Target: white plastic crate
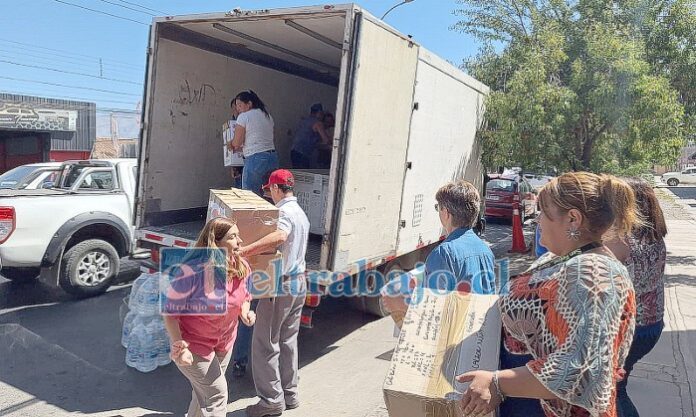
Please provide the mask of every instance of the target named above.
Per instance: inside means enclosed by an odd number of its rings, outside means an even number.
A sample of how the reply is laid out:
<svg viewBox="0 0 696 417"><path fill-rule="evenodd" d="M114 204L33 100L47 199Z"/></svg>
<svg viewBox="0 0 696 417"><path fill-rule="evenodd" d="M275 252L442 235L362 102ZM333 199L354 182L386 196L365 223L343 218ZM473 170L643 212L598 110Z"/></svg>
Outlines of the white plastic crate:
<svg viewBox="0 0 696 417"><path fill-rule="evenodd" d="M329 179L328 170L291 170L295 179L295 195L298 199L298 203L307 214L310 224L310 233L315 234L322 235L326 233L324 226L327 206Z"/></svg>

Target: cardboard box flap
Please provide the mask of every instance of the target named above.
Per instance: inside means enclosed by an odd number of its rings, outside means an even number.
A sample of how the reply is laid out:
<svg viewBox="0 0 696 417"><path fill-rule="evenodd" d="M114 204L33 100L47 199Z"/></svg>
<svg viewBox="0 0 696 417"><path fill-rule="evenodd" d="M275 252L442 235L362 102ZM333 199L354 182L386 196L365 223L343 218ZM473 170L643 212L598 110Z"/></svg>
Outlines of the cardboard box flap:
<svg viewBox="0 0 696 417"><path fill-rule="evenodd" d="M226 189L224 190L210 190L210 195L207 216L207 221L217 217L225 217L235 220L240 231L240 236L247 245L277 230L278 208L272 204L250 191L237 189Z"/></svg>

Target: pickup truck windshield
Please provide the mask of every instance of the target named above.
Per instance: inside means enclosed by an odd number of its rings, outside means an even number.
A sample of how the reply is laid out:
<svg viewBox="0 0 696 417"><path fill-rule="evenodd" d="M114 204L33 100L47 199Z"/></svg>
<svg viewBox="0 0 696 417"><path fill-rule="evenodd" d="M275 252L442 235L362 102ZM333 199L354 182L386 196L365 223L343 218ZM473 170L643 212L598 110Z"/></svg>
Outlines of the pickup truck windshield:
<svg viewBox="0 0 696 417"><path fill-rule="evenodd" d="M29 174L38 168L30 166L20 166L6 172L0 176L0 188L14 188L18 182L19 182Z"/></svg>
<svg viewBox="0 0 696 417"><path fill-rule="evenodd" d="M499 179L495 179L488 182L487 186L487 190L503 191L508 192L513 192L515 188L514 185L516 184L510 180Z"/></svg>

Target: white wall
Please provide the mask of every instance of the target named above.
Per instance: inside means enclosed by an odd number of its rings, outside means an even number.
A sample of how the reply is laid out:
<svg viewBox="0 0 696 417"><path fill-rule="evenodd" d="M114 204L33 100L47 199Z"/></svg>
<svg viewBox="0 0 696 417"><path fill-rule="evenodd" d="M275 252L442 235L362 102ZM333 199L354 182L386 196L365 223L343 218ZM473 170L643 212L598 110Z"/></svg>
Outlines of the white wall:
<svg viewBox="0 0 696 417"><path fill-rule="evenodd" d="M147 211L200 207L207 205L210 188L227 188L232 184L229 169L223 166L221 126L230 115L229 102L238 92L248 89L254 90L266 104L275 121L275 140L282 166L289 166L289 150L295 128L300 118L309 112L309 107L316 102L323 102L325 110L333 112L336 106L337 88L226 57L160 38L155 69L155 98L152 109L149 143L149 168L147 174L145 195Z"/></svg>

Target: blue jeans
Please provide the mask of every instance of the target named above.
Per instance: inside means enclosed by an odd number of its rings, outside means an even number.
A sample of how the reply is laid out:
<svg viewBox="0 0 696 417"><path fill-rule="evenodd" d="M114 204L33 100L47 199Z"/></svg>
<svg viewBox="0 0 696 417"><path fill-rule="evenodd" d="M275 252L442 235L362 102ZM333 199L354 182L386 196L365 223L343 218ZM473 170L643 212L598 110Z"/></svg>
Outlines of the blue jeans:
<svg viewBox="0 0 696 417"><path fill-rule="evenodd" d="M253 331L253 326L247 326L240 320L238 323L238 331L233 350L233 362L244 366L248 365L248 361ZM259 300L254 298L251 303L251 311L255 310Z"/></svg>
<svg viewBox="0 0 696 417"><path fill-rule="evenodd" d="M499 405L500 417L546 417L541 406L540 400L536 399L522 398L515 398L509 397L504 402ZM511 369L523 366L534 358L530 355L517 355L508 353L501 341L500 354L500 369Z"/></svg>
<svg viewBox="0 0 696 417"><path fill-rule="evenodd" d="M624 379L617 383L617 415L620 417L639 417L639 413L627 393L627 388L628 378L635 364L652 350L659 340L664 325L661 321L652 325L636 327L636 332L627 357L624 366L626 373Z"/></svg>
<svg viewBox="0 0 696 417"><path fill-rule="evenodd" d="M242 176L242 188L248 190L252 191L258 195L263 196L262 186L266 183L271 172L279 168L279 164L277 155L275 151L267 151L257 153L245 158L245 163Z"/></svg>
<svg viewBox="0 0 696 417"><path fill-rule="evenodd" d="M291 158L292 164L294 169L311 169L311 161L310 157L306 156L303 154L292 149L291 154Z"/></svg>

